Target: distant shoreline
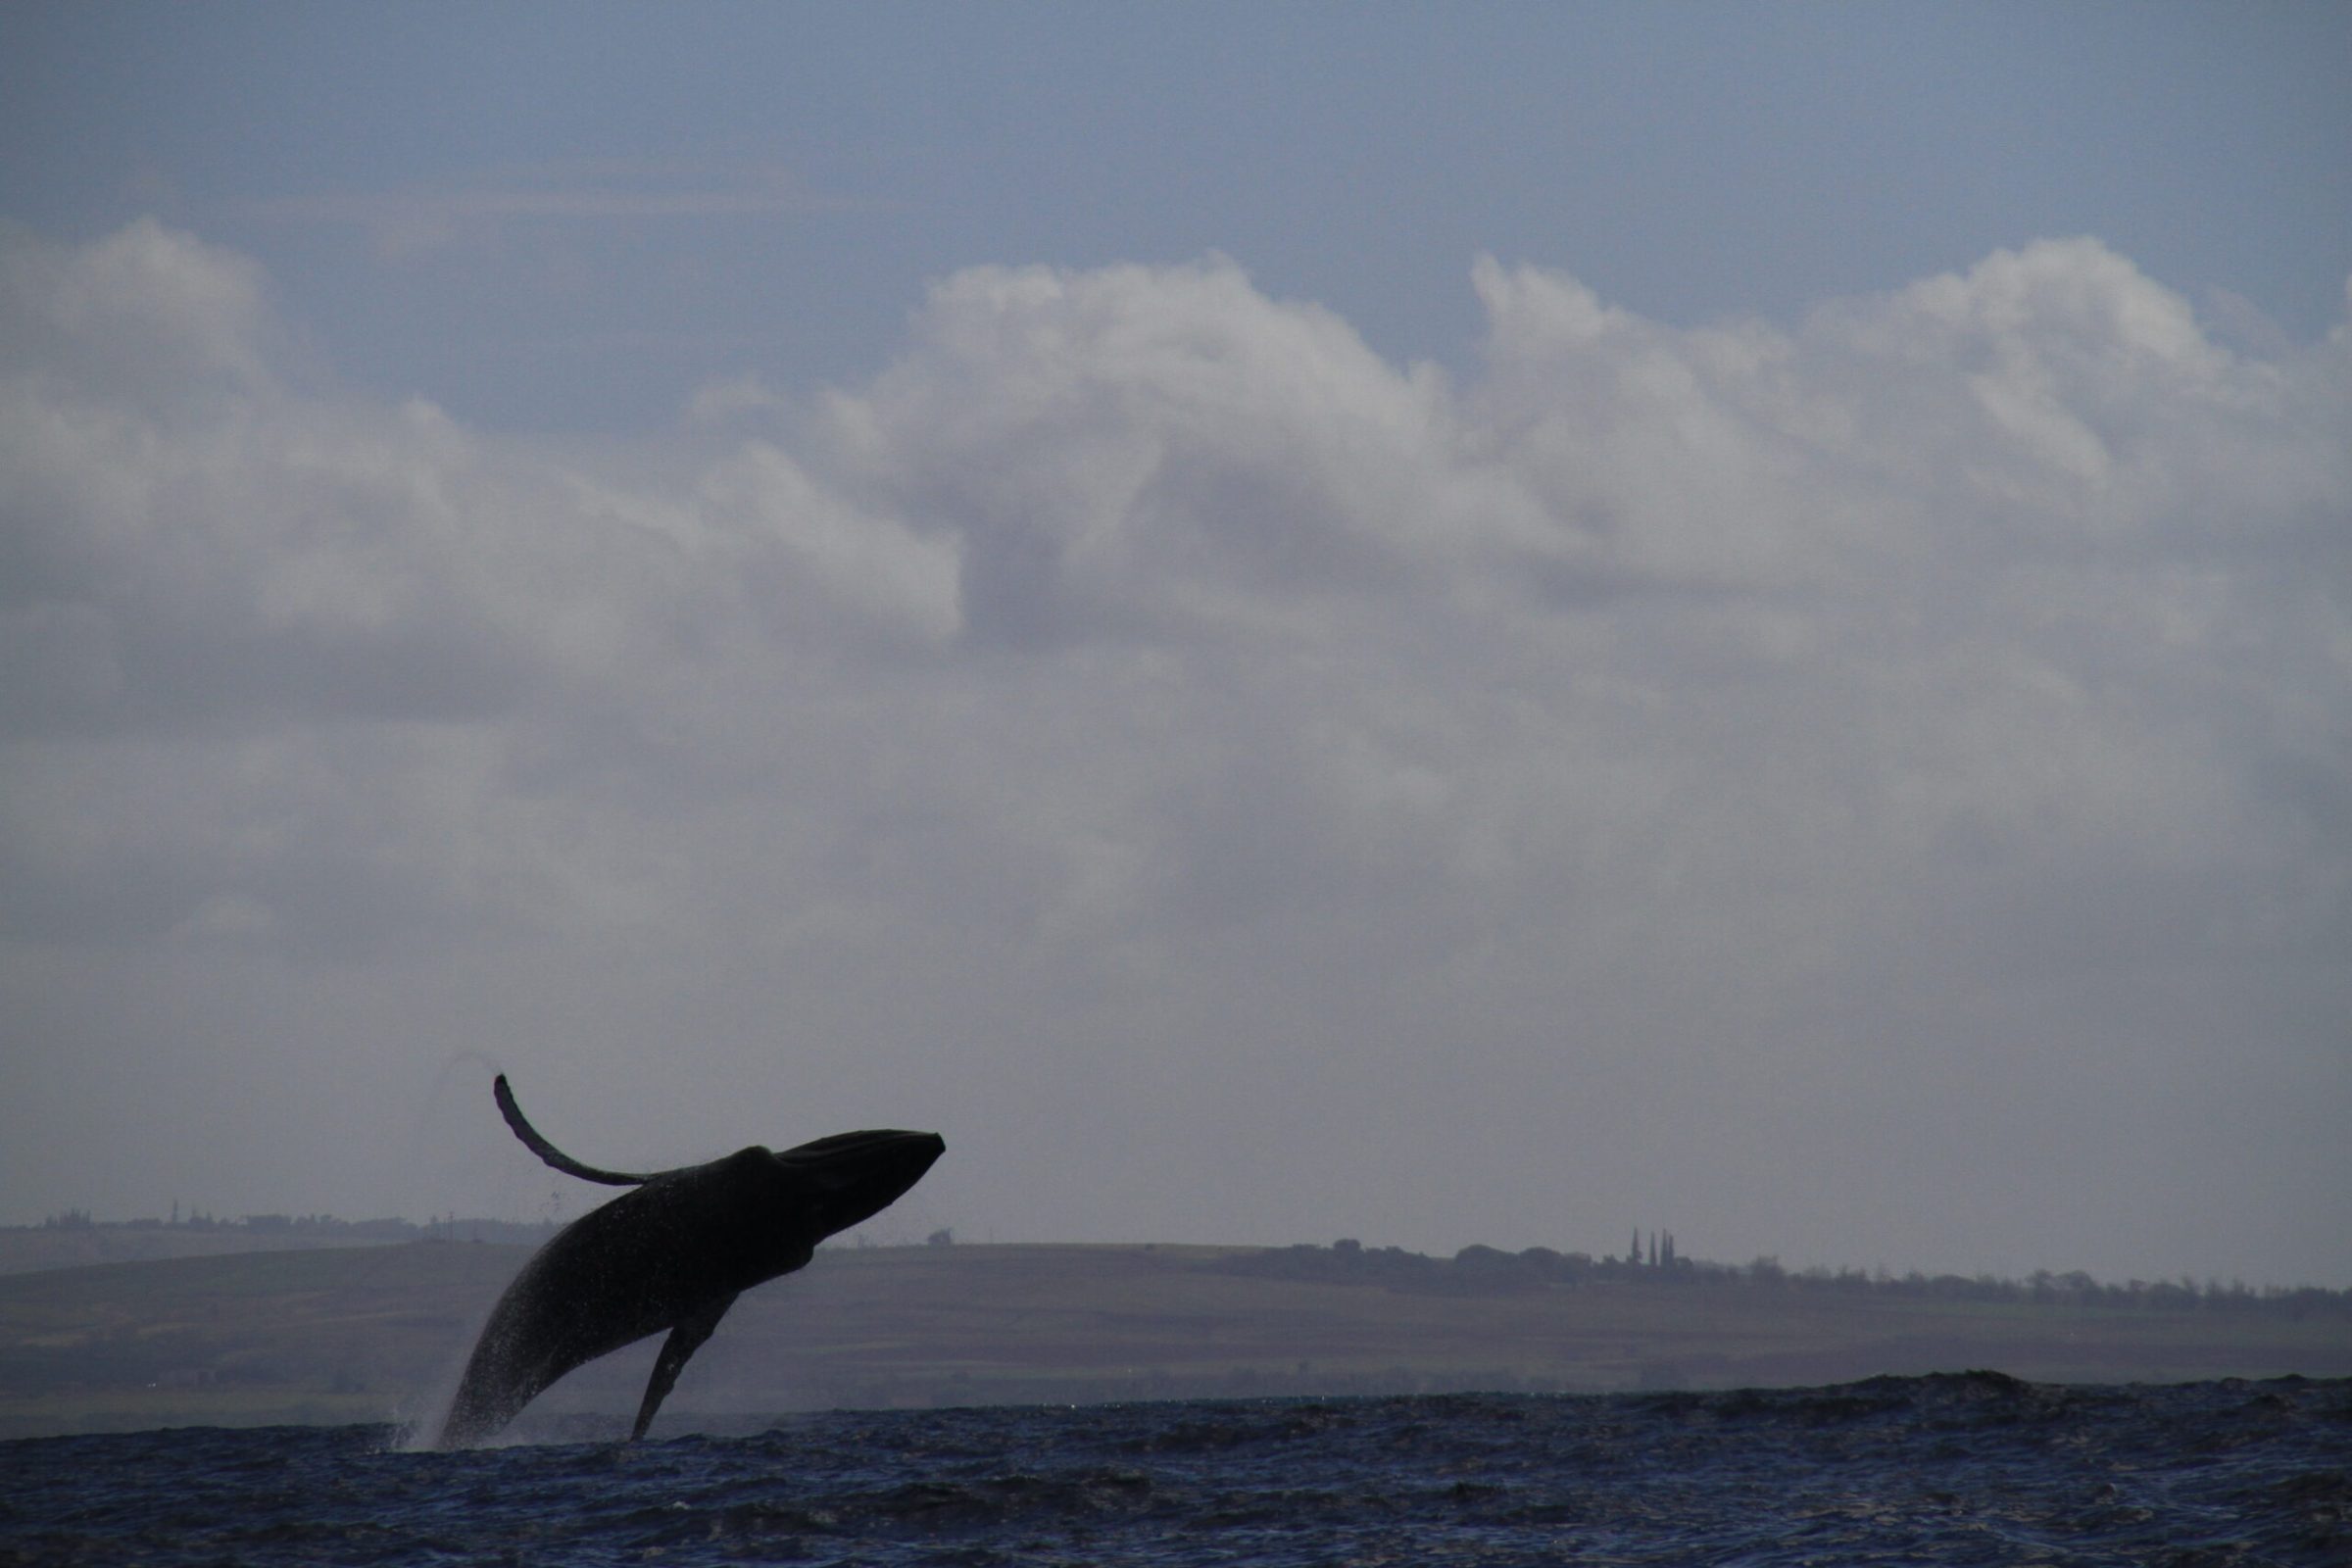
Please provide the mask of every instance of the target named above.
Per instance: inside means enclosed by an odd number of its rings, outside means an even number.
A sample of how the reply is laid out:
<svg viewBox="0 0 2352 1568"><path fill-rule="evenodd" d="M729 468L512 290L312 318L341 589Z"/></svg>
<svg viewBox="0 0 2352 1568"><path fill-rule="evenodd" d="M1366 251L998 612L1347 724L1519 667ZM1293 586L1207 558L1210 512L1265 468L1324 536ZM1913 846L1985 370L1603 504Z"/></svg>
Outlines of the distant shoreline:
<svg viewBox="0 0 2352 1568"><path fill-rule="evenodd" d="M2064 1298L2178 1310L2211 1302L2219 1309L2265 1309L2293 1301L2296 1313L2352 1313L2352 1285L2339 1289L2308 1284L2248 1286L2237 1280L2099 1281L2084 1271L2036 1273L2022 1280L2007 1276L1868 1272L1853 1267L1786 1269L1773 1255L1731 1265L1676 1255L1668 1235L1662 1261L1654 1241L1645 1261L1637 1248L1622 1258L1534 1247L1515 1252L1474 1244L1447 1257L1344 1240L1330 1245L1202 1244L1105 1242L973 1244L1053 1247L1205 1247L1218 1252L1268 1254L1268 1271L1336 1278L1367 1270L1386 1283L1456 1269L1480 1271L1491 1280L1517 1272L1561 1281L1565 1277L1642 1278L1650 1270L1702 1279L1789 1280L1804 1288L1873 1289L1986 1299L2023 1297L2047 1304ZM561 1220L529 1222L451 1215L419 1222L398 1217L349 1221L326 1215L259 1214L232 1218L96 1220L80 1210L30 1225L0 1226L0 1275L91 1264L288 1250L393 1245L420 1241L461 1241L535 1247L564 1227ZM861 1237L832 1244L837 1249L905 1246L901 1243L871 1244ZM952 1242L952 1230L933 1238Z"/></svg>
<svg viewBox="0 0 2352 1568"><path fill-rule="evenodd" d="M77 1211L32 1226L0 1226L0 1276L45 1269L259 1251L395 1245L427 1240L461 1240L534 1246L562 1227L559 1222L528 1223L478 1218L448 1218L418 1222L398 1218L347 1221L324 1215L255 1215L223 1220L201 1215L182 1220L140 1219L101 1222Z"/></svg>

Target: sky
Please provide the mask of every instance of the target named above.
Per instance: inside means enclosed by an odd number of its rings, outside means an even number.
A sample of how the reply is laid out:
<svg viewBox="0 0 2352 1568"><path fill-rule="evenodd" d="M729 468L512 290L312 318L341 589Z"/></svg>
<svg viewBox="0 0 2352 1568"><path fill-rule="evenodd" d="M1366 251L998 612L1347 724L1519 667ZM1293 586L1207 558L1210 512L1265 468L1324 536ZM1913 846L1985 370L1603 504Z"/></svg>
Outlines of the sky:
<svg viewBox="0 0 2352 1568"><path fill-rule="evenodd" d="M14 6L0 12L0 1223L202 1211L569 1218L605 1196L540 1167L496 1118L497 1070L550 1138L591 1164L653 1168L870 1125L940 1130L949 1153L869 1238L1544 1247L1609 1254L1639 1226L1722 1262L2352 1285L2352 9L2152 4L2066 6Z"/></svg>

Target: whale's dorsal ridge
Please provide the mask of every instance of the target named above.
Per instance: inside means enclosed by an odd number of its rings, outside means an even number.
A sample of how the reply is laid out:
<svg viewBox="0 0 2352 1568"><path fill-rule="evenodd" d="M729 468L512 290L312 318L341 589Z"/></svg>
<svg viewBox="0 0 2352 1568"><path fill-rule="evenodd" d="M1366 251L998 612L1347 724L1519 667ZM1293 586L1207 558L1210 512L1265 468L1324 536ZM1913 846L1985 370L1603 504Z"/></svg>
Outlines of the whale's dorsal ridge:
<svg viewBox="0 0 2352 1568"><path fill-rule="evenodd" d="M505 1076L502 1072L494 1080L494 1096L503 1117L515 1136L533 1152L554 1169L586 1181L612 1186L639 1186L653 1179L651 1175L613 1172L591 1167L563 1152L543 1137L523 1116Z"/></svg>

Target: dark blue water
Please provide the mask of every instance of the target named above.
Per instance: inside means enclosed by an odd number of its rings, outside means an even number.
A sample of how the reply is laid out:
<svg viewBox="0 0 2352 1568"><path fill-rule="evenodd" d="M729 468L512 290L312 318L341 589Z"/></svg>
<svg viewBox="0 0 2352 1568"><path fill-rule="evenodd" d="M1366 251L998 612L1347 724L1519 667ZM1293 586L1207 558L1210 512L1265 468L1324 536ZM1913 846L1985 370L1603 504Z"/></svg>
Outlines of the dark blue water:
<svg viewBox="0 0 2352 1568"><path fill-rule="evenodd" d="M1368 1564L2352 1564L2352 1382L2284 1381L2124 1388L2038 1387L1984 1373L1793 1391L1572 1396L1473 1396L993 1408L794 1417L758 1436L520 1446L448 1454L397 1452L390 1428L197 1430L0 1443L0 1563L304 1564L1104 1563Z"/></svg>

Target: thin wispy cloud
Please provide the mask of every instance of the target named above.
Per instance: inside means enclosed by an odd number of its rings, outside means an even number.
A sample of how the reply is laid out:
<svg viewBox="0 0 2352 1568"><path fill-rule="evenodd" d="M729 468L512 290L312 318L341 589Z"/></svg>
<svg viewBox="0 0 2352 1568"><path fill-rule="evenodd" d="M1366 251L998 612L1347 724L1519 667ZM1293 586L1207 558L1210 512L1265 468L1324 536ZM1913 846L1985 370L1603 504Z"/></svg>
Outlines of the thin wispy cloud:
<svg viewBox="0 0 2352 1568"><path fill-rule="evenodd" d="M380 254L394 256L442 249L518 224L584 223L641 224L687 220L767 220L890 209L886 199L831 193L812 188L796 171L779 166L724 166L683 162L610 160L501 167L447 183L377 189L341 189L256 199L242 204L243 212L268 220L346 226L362 231Z"/></svg>

